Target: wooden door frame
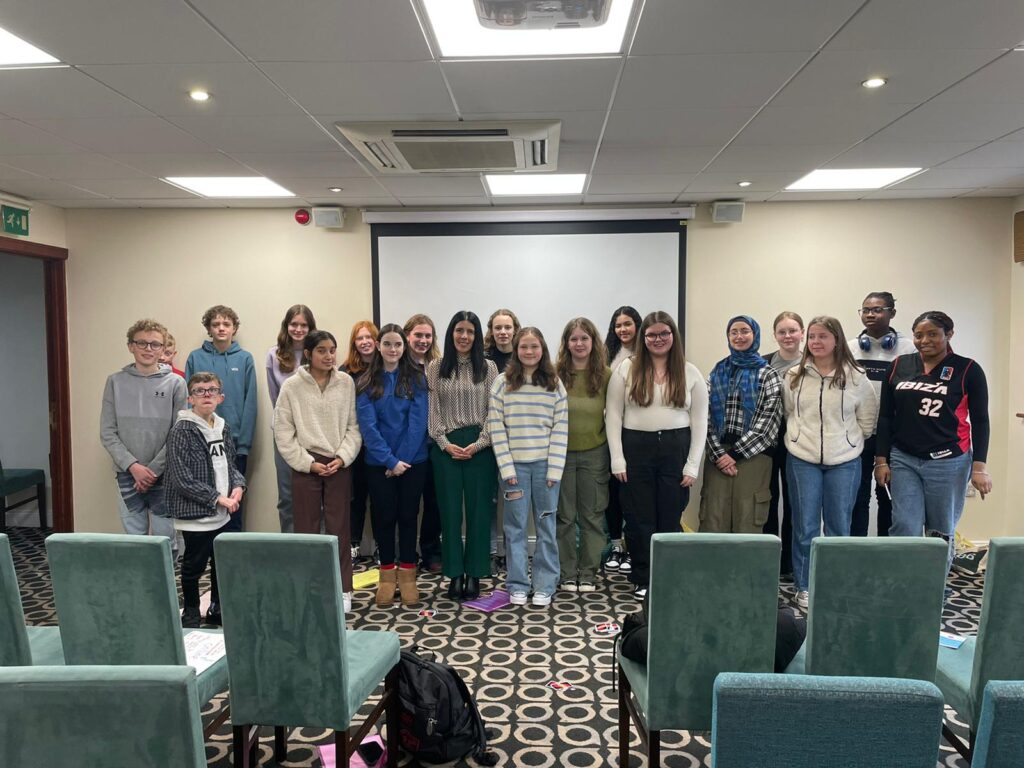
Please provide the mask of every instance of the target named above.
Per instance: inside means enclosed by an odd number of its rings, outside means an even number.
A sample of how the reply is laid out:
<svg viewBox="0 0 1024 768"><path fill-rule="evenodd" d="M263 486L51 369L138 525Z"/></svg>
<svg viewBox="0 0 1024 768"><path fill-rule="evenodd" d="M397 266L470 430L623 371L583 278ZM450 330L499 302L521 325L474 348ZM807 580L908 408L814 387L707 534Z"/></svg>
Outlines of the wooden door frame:
<svg viewBox="0 0 1024 768"><path fill-rule="evenodd" d="M50 444L50 470L52 509L51 528L58 532L70 532L74 530L72 480L70 392L66 266L69 253L68 249L0 235L0 252L43 260L45 317L45 332L47 356Z"/></svg>

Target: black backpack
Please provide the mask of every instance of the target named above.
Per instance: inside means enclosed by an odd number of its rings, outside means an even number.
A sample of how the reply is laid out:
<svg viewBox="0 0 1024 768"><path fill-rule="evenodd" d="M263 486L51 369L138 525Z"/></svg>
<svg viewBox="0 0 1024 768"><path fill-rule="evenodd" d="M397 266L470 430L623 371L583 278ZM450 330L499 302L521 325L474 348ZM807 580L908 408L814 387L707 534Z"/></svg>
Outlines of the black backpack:
<svg viewBox="0 0 1024 768"><path fill-rule="evenodd" d="M487 737L484 723L468 688L457 671L449 665L421 657L416 646L409 650L402 650L399 664L400 738L402 747L419 761L431 763L450 762L471 754L478 763L489 766L495 765L499 759L495 753L487 749Z"/></svg>

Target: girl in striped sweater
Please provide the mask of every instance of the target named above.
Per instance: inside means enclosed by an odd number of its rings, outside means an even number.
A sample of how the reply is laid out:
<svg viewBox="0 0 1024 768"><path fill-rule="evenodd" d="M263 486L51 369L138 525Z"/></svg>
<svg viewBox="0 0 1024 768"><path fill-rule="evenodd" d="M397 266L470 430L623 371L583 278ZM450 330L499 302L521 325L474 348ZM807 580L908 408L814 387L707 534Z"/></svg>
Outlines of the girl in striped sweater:
<svg viewBox="0 0 1024 768"><path fill-rule="evenodd" d="M559 559L556 537L556 514L561 476L565 465L568 436L568 415L566 390L558 378L542 334L537 328L527 327L517 333L513 342L513 356L503 374L499 376L492 387L487 425L501 477L504 502L504 530L506 539L507 581L511 604L525 605L530 584L528 573L527 528L532 500L537 541L533 561L533 605L549 606L558 583Z"/></svg>

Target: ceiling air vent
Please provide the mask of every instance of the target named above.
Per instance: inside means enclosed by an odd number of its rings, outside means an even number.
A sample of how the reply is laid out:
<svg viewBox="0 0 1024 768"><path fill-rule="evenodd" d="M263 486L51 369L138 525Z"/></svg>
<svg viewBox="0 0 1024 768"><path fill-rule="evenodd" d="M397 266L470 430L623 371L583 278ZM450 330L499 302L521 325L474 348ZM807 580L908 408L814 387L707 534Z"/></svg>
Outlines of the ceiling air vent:
<svg viewBox="0 0 1024 768"><path fill-rule="evenodd" d="M557 120L545 121L399 123L336 123L335 127L381 173L462 173L508 171L552 171L557 169L557 156L561 122Z"/></svg>

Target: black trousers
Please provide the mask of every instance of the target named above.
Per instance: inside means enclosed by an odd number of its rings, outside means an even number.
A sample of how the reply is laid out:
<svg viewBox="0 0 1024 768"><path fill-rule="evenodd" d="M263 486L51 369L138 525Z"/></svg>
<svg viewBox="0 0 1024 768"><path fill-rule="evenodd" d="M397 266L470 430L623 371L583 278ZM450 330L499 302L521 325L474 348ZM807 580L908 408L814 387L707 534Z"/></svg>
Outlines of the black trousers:
<svg viewBox="0 0 1024 768"><path fill-rule="evenodd" d="M622 538L623 524L623 515L621 502L622 484L612 475L609 480L609 492L608 505L605 511L605 518L608 530L609 537L614 543Z"/></svg>
<svg viewBox="0 0 1024 768"><path fill-rule="evenodd" d="M352 472L352 478L350 512L350 538L352 545L359 546L362 542L367 510L367 502L369 498L369 489L367 475L367 466L365 462L365 448L362 448L351 466Z"/></svg>
<svg viewBox="0 0 1024 768"><path fill-rule="evenodd" d="M417 522L420 500L430 465L427 461L412 466L398 477L385 477L386 467L366 465L366 476L372 504L371 518L374 534L379 550L381 566L396 563L395 541L397 527L398 549L398 561L404 565L416 565Z"/></svg>
<svg viewBox="0 0 1024 768"><path fill-rule="evenodd" d="M865 445L861 457L861 481L852 514L851 536L867 536L869 524L869 512L871 491L873 482L874 459L876 450L876 435L865 440ZM888 536L892 521L892 503L883 486L875 485L875 495L878 509L877 524L877 536Z"/></svg>
<svg viewBox="0 0 1024 768"><path fill-rule="evenodd" d="M440 512L436 494L434 474L428 459L425 482L422 495L423 513L420 521L419 540L419 550L423 568L429 568L432 563L441 563L441 527Z"/></svg>
<svg viewBox="0 0 1024 768"><path fill-rule="evenodd" d="M219 529L206 531L181 531L185 546L181 564L181 584L185 607L198 609L200 604L199 581L209 563L211 570L211 602L215 603L219 602L219 594L213 550L213 543L216 536L228 529L228 523Z"/></svg>
<svg viewBox="0 0 1024 768"><path fill-rule="evenodd" d="M689 489L680 485L690 445L690 428L650 432L622 429L622 442L627 468L627 482L621 486L621 501L623 509L625 535L633 566L630 576L631 582L639 586L647 586L649 582L650 538L656 532L681 532L681 516L689 500Z"/></svg>
<svg viewBox="0 0 1024 768"><path fill-rule="evenodd" d="M783 446L779 445L774 450L770 489L771 497L768 517L763 528L764 533L779 536L781 544L780 574L791 574L793 570L792 563L792 517L786 469L788 453Z"/></svg>

